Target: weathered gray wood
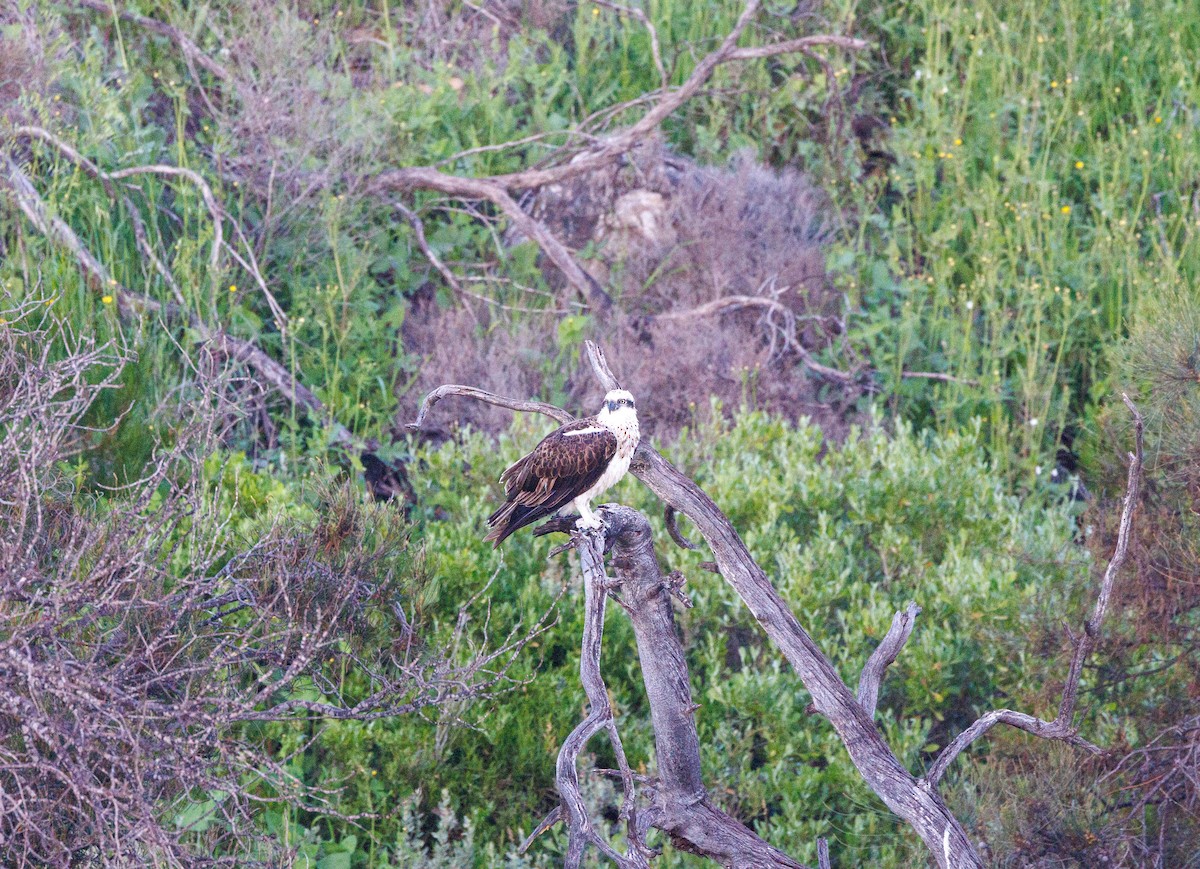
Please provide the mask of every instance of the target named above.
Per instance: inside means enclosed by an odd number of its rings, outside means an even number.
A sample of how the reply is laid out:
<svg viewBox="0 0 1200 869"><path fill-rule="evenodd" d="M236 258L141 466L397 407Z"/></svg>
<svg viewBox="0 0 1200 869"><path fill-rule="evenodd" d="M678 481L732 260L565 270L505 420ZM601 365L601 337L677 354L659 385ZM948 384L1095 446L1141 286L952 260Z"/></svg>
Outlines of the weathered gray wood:
<svg viewBox="0 0 1200 869"><path fill-rule="evenodd" d="M860 775L885 804L919 834L939 866L954 869L983 866L961 823L952 815L935 785L955 755L998 722L1014 725L1037 735L1092 749L1096 748L1078 736L1071 725L1083 661L1093 648L1110 599L1115 576L1125 558L1142 464L1142 419L1126 397L1137 427L1136 453L1130 454L1129 479L1117 549L1104 575L1096 607L1075 650L1058 718L1053 723L1007 709L989 712L951 742L925 777L918 779L903 767L874 725L873 716L880 679L906 641L919 608L912 604L899 614L861 676L859 695L854 694L787 606L727 518L701 488L644 442L637 448L630 470L670 508L689 516L715 556L717 572L734 588L758 623L788 659L813 698L813 706L831 722ZM681 696L687 698L687 717L692 711L685 670L681 686L674 654L668 648L663 627L638 614L638 604L627 604L635 623L646 631L638 641L648 693L652 692L659 709L651 709L657 737L662 730L663 797L656 790L653 810L630 820L632 851L644 845L641 833L651 825L668 831L681 847L692 846L729 866L790 866L789 857L771 855L766 863L739 863L735 852L726 856L726 837L741 836L724 822L741 827L708 804L691 761L691 738L677 711ZM613 528L609 531L614 546L626 532L635 535L620 548L616 568L629 589L639 589L637 577L656 574L651 545L636 539L650 532ZM506 407L544 413L562 422L571 417L554 406L505 398L466 387L440 387L427 403L449 394L466 395ZM599 347L589 340L585 348L597 376L605 390L620 388ZM569 529L562 517L546 524L538 533ZM625 866L627 860L602 843L601 850ZM664 599L669 585L657 573ZM622 781L629 782L628 770L622 769ZM626 784L626 804L633 789Z"/></svg>
<svg viewBox="0 0 1200 869"><path fill-rule="evenodd" d="M651 527L643 514L620 505L604 505L601 511L612 547L612 565L634 629L655 737L658 784L654 793L653 826L668 833L677 848L709 857L724 866L739 869L798 869L799 864L710 803L702 780L698 737L687 666L673 618L669 585L655 557Z"/></svg>
<svg viewBox="0 0 1200 869"><path fill-rule="evenodd" d="M712 550L720 575L733 587L763 629L787 657L811 695L814 707L831 722L863 779L893 812L909 823L927 845L941 867L979 867L983 865L965 831L935 789L913 776L892 753L864 708L796 618L752 556L731 523L701 488L644 442L637 449L630 470L662 500L691 519ZM604 389L620 388L599 347L589 340L585 351Z"/></svg>
<svg viewBox="0 0 1200 869"><path fill-rule="evenodd" d="M895 614L891 625L883 640L871 655L860 676L857 698L867 715L873 718L875 711L879 688L887 667L895 661L911 633L921 609L916 603L910 601L904 610Z"/></svg>

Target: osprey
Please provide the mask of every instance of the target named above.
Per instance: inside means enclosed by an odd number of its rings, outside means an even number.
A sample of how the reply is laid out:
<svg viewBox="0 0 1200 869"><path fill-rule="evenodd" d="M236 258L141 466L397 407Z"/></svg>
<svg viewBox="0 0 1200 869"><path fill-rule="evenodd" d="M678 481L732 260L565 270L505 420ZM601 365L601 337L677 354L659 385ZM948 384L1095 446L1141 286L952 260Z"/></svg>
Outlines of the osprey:
<svg viewBox="0 0 1200 869"><path fill-rule="evenodd" d="M590 501L618 482L627 472L640 438L634 397L624 389L607 392L599 414L566 424L544 438L531 452L504 471L500 478L506 489L506 503L487 519L491 529L485 538L497 547L508 536L520 528L551 515L570 502L581 515L576 527L591 529L601 528L601 521L590 508Z"/></svg>

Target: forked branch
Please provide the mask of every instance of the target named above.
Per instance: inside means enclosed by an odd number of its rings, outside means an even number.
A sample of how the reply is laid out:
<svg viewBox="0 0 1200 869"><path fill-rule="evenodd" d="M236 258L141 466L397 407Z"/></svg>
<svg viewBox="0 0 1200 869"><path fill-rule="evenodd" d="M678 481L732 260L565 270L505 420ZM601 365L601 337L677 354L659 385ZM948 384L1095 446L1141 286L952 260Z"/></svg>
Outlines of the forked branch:
<svg viewBox="0 0 1200 869"><path fill-rule="evenodd" d="M1127 558L1133 519L1142 477L1144 423L1140 412L1126 394L1123 399L1133 418L1135 430L1135 451L1128 454L1127 483L1118 530L1116 547L1102 577L1100 588L1091 616L1084 622L1082 634L1074 639L1074 649L1057 716L1049 721L1008 709L993 710L981 717L951 741L936 759L924 778L931 786L936 786L952 762L963 750L997 724L1006 724L1043 738L1064 741L1098 755L1103 750L1079 736L1073 723L1083 666L1098 642L1100 630L1108 608L1116 578Z"/></svg>
<svg viewBox="0 0 1200 869"><path fill-rule="evenodd" d="M910 774L885 743L872 718L809 635L746 548L735 528L706 493L643 441L635 453L631 471L657 495L677 511L687 514L708 543L721 576L734 588L765 632L782 650L812 696L814 707L832 723L863 779L895 813L908 822L923 839L941 867L982 867L962 825L951 813L940 795ZM620 387L598 345L587 341L585 351L605 391ZM515 401L476 391L473 396L508 407L516 405ZM468 394L463 387L442 387L451 394ZM540 406L538 411L562 418Z"/></svg>
<svg viewBox="0 0 1200 869"><path fill-rule="evenodd" d="M535 831L534 836L563 819L570 829L566 866L577 866L585 845L593 844L620 867L645 867L655 852L646 845L645 834L652 827L666 832L678 849L705 856L733 869L803 869L802 865L770 845L743 824L710 804L701 773L699 744L686 661L673 618L668 581L656 560L650 523L640 512L618 505L606 505L598 510L604 519L604 532L572 534L572 544L579 553L585 588L585 626L580 669L590 706L589 714L564 742L557 763L557 785L563 801ZM642 794L635 792L635 780L626 763L600 672L600 644L605 595L618 587L634 630L656 743L657 779L645 783ZM629 853L621 855L599 836L591 822L579 791L577 761L585 741L602 729L607 730L617 757L623 793L621 816L625 821ZM534 533L572 532L574 517L555 517ZM612 549L615 575L611 580L604 571L603 552Z"/></svg>

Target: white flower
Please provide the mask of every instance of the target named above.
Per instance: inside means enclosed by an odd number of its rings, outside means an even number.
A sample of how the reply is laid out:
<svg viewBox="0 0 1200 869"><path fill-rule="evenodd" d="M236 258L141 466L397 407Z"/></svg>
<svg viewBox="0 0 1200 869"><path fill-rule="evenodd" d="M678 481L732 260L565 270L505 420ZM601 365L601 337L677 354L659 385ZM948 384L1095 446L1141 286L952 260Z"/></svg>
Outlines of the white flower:
<svg viewBox="0 0 1200 869"><path fill-rule="evenodd" d="M1036 427L1039 423L1039 419L1035 417L1028 419L1028 423L1030 427Z"/></svg>
<svg viewBox="0 0 1200 869"><path fill-rule="evenodd" d="M1038 465L1036 466L1035 467L1035 476L1039 476L1041 475L1043 470L1042 466Z"/></svg>

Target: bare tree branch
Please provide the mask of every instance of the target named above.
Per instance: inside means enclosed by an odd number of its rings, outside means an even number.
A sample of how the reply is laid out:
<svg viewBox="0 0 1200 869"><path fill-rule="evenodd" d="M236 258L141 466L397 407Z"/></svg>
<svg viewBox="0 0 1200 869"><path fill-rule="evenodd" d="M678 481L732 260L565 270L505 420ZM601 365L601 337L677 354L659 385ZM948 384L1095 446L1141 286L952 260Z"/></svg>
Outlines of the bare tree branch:
<svg viewBox="0 0 1200 869"><path fill-rule="evenodd" d="M916 618L921 612L921 608L914 602L910 601L904 610L895 614L891 625L883 640L871 655L860 676L857 699L869 718L874 716L880 686L887 667L895 661L914 628Z"/></svg>
<svg viewBox="0 0 1200 869"><path fill-rule="evenodd" d="M701 59L683 85L667 93L633 125L603 141L599 147L581 153L562 165L541 169L531 169L479 179L507 190L524 190L562 182L603 167L633 148L694 95L708 80L717 66L730 61L769 57L824 45L855 51L870 47L866 41L846 37L817 35L750 49L738 49L737 43L760 7L759 0L748 0L733 27L716 50ZM466 179L438 173L431 175L422 167L392 170L378 177L377 183L386 188L404 190L427 187L461 196L453 187Z"/></svg>
<svg viewBox="0 0 1200 869"><path fill-rule="evenodd" d="M811 694L815 708L831 722L863 779L889 808L913 827L942 867L979 867L983 866L960 822L955 818L934 788L910 775L884 741L872 719L772 585L762 568L756 563L730 521L700 487L674 467L644 441L635 454L630 470L667 504L688 515L704 537L714 555L720 574L736 591L765 632L784 653ZM601 349L591 341L585 343L585 352L605 390L620 388ZM513 402L484 393L494 403ZM465 394L462 387L455 387L455 394Z"/></svg>
<svg viewBox="0 0 1200 869"><path fill-rule="evenodd" d="M930 786L936 786L952 762L963 750L997 724L1007 724L1046 739L1060 740L1097 754L1103 752L1099 747L1078 736L1073 722L1082 671L1085 661L1095 648L1117 576L1127 558L1134 511L1137 503L1142 474L1144 422L1140 411L1124 393L1123 399L1133 418L1135 427L1135 451L1127 454L1128 462L1127 483L1114 553L1105 570L1092 614L1084 623L1082 635L1074 640L1074 649L1057 716L1054 720L1048 721L1008 709L994 710L985 714L952 740L937 757L924 777Z"/></svg>
<svg viewBox="0 0 1200 869"><path fill-rule="evenodd" d="M510 191L538 188L575 178L611 164L654 132L660 124L700 90L718 65L732 61L811 51L813 46L830 45L847 50L860 50L869 46L866 42L845 37L817 35L750 49L739 49L736 44L759 9L759 0L749 0L733 27L716 50L700 60L685 83L673 91L666 87L667 76L657 49L657 34L647 16L609 2L602 4L635 15L650 31L653 55L664 83L659 101L630 127L601 141L596 147L580 152L566 162L550 168L536 168L482 178L469 178L445 173L435 168L424 166L396 169L381 173L367 187L373 192L395 191L406 192L419 189L434 190L461 198L486 200L498 206L520 232L535 243L597 313L604 317L612 307L612 297L581 267L567 248L539 221L527 214L511 196ZM801 347L805 364L831 378L844 380L846 376L820 365Z"/></svg>
<svg viewBox="0 0 1200 869"><path fill-rule="evenodd" d="M627 507L611 504L598 508L606 523L601 533L575 533L573 516L557 516L535 530L536 535L557 532L572 533L572 545L579 551L586 595L585 623L581 675L590 703L589 714L564 742L558 758L557 783L563 803L540 824L522 846L560 819L568 820L569 842L566 866L577 866L586 844L594 844L620 867L644 867L653 853L645 844L645 831L652 827L665 831L678 849L705 856L731 869L803 869L802 865L763 841L754 832L710 803L702 778L698 736L686 662L671 610L671 581L663 575L654 553L652 530L644 515ZM655 735L657 778L643 783L650 805L639 813L636 809L635 779L624 760L600 672L600 634L606 593L612 588L621 588L624 608L633 625ZM622 816L626 821L629 854L620 855L598 836L579 793L576 765L585 740L605 728L616 750L623 787ZM603 551L611 548L616 577L609 581L603 569Z"/></svg>

